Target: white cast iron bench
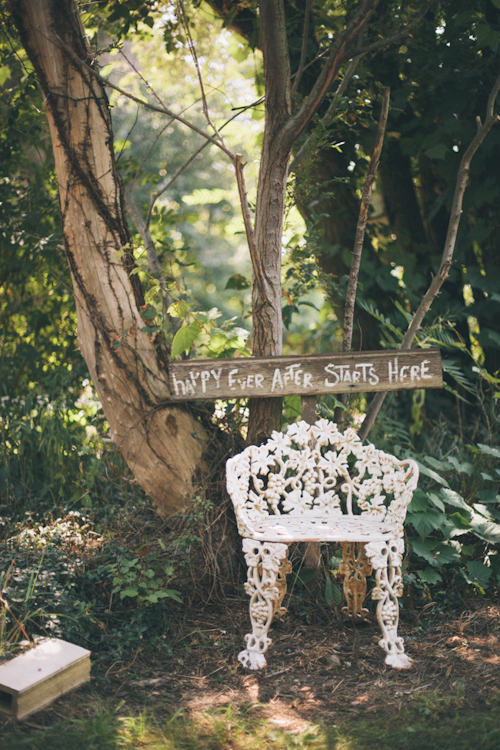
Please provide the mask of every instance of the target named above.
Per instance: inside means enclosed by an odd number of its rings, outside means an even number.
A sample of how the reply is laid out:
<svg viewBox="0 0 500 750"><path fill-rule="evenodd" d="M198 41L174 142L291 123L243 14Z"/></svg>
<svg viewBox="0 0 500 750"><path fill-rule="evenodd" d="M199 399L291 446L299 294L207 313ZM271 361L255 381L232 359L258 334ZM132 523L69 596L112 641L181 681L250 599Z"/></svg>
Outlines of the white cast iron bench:
<svg viewBox="0 0 500 750"><path fill-rule="evenodd" d="M227 461L227 488L233 502L248 570L248 578L245 588L250 598L250 617L253 631L245 636L246 648L238 656L239 661L250 670L266 667L265 654L271 643L268 633L274 614L286 611L281 606L286 590L286 574L292 570L288 558L288 547L293 542L342 542L343 558L339 571L344 575L344 591L347 601L342 611L353 619L363 619L368 612L362 606L366 585L365 577L375 569L376 582L371 597L378 602L376 614L382 633L379 644L386 653L386 664L402 669L410 668L412 661L405 653L403 640L397 633L399 614L398 598L403 590L401 564L404 551L403 527L407 509L418 481L418 466L413 460L401 461L369 444L363 445L352 427L341 434L334 423L322 419L311 425L304 421L290 425L286 433L273 432L271 437L263 446L250 446Z"/></svg>

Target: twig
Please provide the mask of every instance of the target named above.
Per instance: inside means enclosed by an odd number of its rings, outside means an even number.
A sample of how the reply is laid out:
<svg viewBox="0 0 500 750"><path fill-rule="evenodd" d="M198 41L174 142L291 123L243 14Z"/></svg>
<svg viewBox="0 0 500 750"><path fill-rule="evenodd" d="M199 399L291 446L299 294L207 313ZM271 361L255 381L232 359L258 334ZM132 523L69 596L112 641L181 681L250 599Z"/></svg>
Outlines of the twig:
<svg viewBox="0 0 500 750"><path fill-rule="evenodd" d="M149 269L153 277L157 279L160 285L162 306L164 316L168 318L167 310L172 302L163 272L149 227L143 220L140 211L133 200L128 189L125 193L125 198L127 209L144 243L147 255Z"/></svg>
<svg viewBox="0 0 500 750"><path fill-rule="evenodd" d="M149 228L152 212L155 204L159 197L167 191L175 181L201 152L210 144L206 140L188 159L175 173L173 176L160 190L153 194L146 220L146 228ZM255 103L239 108L235 115L234 115L220 126L219 131L223 129L243 112L255 106Z"/></svg>
<svg viewBox="0 0 500 750"><path fill-rule="evenodd" d="M344 313L344 325L342 351L347 352L351 350L356 293L363 245L372 192L375 181L380 159L388 117L390 98L390 88L386 87L383 94L382 106L376 141L363 188L362 197L355 237L348 285Z"/></svg>
<svg viewBox="0 0 500 750"><path fill-rule="evenodd" d="M304 22L304 26L300 61L291 90L292 95L296 92L304 69L306 58L309 26L310 16L311 0L306 0L306 4Z"/></svg>
<svg viewBox="0 0 500 750"><path fill-rule="evenodd" d="M371 52L377 51L385 47L402 40L410 35L413 28L415 26L419 23L426 14L431 6L434 2L434 0L429 0L428 4L418 16L411 21L405 29L389 37L387 37L362 48L353 55L350 55L348 59L353 59L357 56L361 56Z"/></svg>
<svg viewBox="0 0 500 750"><path fill-rule="evenodd" d="M194 63L200 88L200 90L202 101L202 107L205 118L208 124L213 130L221 142L225 147L224 141L212 120L209 113L207 100L206 96L198 58L197 56L195 44L190 31L189 25L185 11L183 0L178 0L181 19L187 37L191 55Z"/></svg>
<svg viewBox="0 0 500 750"><path fill-rule="evenodd" d="M344 310L344 321L342 351L347 352L351 350L354 318L354 313L361 258L372 192L379 164L388 117L390 98L390 87L384 89L381 112L375 146L364 183L361 203L357 225L353 250L348 285ZM342 407L337 406L334 417L335 422L340 422L342 418ZM339 401L345 405L347 394L340 394Z"/></svg>
<svg viewBox="0 0 500 750"><path fill-rule="evenodd" d="M500 115L494 115L494 104L500 89L500 75L496 81L489 96L484 125L478 118L478 131L462 158L457 177L454 195L445 243L440 266L438 273L433 279L416 312L415 313L399 348L403 350L409 350L426 314L444 282L448 276L452 261L462 210L463 198L467 183L471 160L486 136L494 125L500 122ZM368 410L358 435L362 440L366 439L387 394L385 391L376 394Z"/></svg>
<svg viewBox="0 0 500 750"><path fill-rule="evenodd" d="M222 150L231 160L234 164L234 155L219 141L168 108L163 106L156 106L135 96L121 88L99 74L99 72L88 65L57 35L58 40L62 47L70 56L74 60L83 68L89 72L104 86L113 89L127 98L153 111L165 114L189 128Z"/></svg>
<svg viewBox="0 0 500 750"><path fill-rule="evenodd" d="M362 56L357 56L351 61L343 78L335 93L333 98L325 114L321 119L320 123L325 124L336 109L339 100L344 94L353 76L357 66ZM302 161L310 147L317 138L316 132L313 132L302 145L289 166L289 173L295 172Z"/></svg>
<svg viewBox="0 0 500 750"><path fill-rule="evenodd" d="M257 283L262 290L264 289L264 280L263 273L258 251L256 244L254 230L252 225L243 172L242 155L236 153L235 162L235 171L237 182L244 223L252 264L254 274Z"/></svg>

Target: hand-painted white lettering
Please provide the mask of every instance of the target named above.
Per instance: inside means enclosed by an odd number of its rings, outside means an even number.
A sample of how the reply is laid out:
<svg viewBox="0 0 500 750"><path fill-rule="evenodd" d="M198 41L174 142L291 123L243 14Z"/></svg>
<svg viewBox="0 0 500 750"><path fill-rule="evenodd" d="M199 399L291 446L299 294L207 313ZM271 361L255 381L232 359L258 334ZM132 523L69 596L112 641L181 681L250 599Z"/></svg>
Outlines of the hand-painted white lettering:
<svg viewBox="0 0 500 750"><path fill-rule="evenodd" d="M351 379L349 373L350 366L348 365L338 365L336 366L340 371L340 381L343 382L351 382Z"/></svg>
<svg viewBox="0 0 500 750"><path fill-rule="evenodd" d="M400 370L399 376L400 380L400 382L403 382L407 376L406 373L406 372L409 368L409 366L403 366Z"/></svg>
<svg viewBox="0 0 500 750"><path fill-rule="evenodd" d="M174 374L172 374L173 386L174 384L175 391L175 395L179 395L179 385L182 390L182 395L186 395L186 389L183 381L181 380L177 380L177 379Z"/></svg>
<svg viewBox="0 0 500 750"><path fill-rule="evenodd" d="M295 370L300 367L300 363L296 363L288 365L285 369L283 380L283 384L286 385L289 381L294 382L295 380Z"/></svg>
<svg viewBox="0 0 500 750"><path fill-rule="evenodd" d="M220 368L216 371L217 370L211 370L212 375L216 381L217 386L215 387L220 388L220 379L222 371L222 368Z"/></svg>
<svg viewBox="0 0 500 750"><path fill-rule="evenodd" d="M429 370L429 369L427 365L431 361L427 359L423 360L420 367L421 371L420 377L423 379L431 379L432 375L427 374Z"/></svg>
<svg viewBox="0 0 500 750"><path fill-rule="evenodd" d="M373 366L370 366L369 375L369 382L371 385L375 385L379 383L380 380Z"/></svg>
<svg viewBox="0 0 500 750"><path fill-rule="evenodd" d="M418 365L412 365L410 369L410 376L412 383L415 379L420 380L420 366Z"/></svg>
<svg viewBox="0 0 500 750"><path fill-rule="evenodd" d="M200 372L195 372L191 370L190 372L189 372L193 388L193 394L194 392L195 394L197 382L196 384L197 379L200 377Z"/></svg>
<svg viewBox="0 0 500 750"><path fill-rule="evenodd" d="M257 388L261 388L263 387L264 377L262 374L255 374L255 387Z"/></svg>
<svg viewBox="0 0 500 750"><path fill-rule="evenodd" d="M201 372L201 374L202 392L206 394L206 384L207 382L210 378L210 372L209 370Z"/></svg>
<svg viewBox="0 0 500 750"><path fill-rule="evenodd" d="M394 361L393 365L390 360L388 363L388 373L389 383L398 382L398 358L396 357L395 356Z"/></svg>
<svg viewBox="0 0 500 750"><path fill-rule="evenodd" d="M327 387L333 387L338 384L340 379L339 375L336 371L336 366L332 363L325 366L324 369L327 373L335 378L335 382L331 382L325 377L324 385Z"/></svg>
<svg viewBox="0 0 500 750"><path fill-rule="evenodd" d="M310 373L304 373L303 387L306 388L311 388L313 387L312 380L312 374Z"/></svg>
<svg viewBox="0 0 500 750"><path fill-rule="evenodd" d="M249 374L247 378L247 387L249 388L253 388L254 386L254 376L253 374Z"/></svg>
<svg viewBox="0 0 500 750"><path fill-rule="evenodd" d="M233 391L236 387L236 381L234 377L238 372L238 369L232 369L228 374L228 385Z"/></svg>
<svg viewBox="0 0 500 750"><path fill-rule="evenodd" d="M279 385L282 390L283 388L283 382L281 372L279 368L275 368L275 369L272 382L271 391L272 392L274 392L277 384Z"/></svg>
<svg viewBox="0 0 500 750"><path fill-rule="evenodd" d="M361 368L362 370L362 382L367 382L367 372L368 368L372 369L374 364L370 363L357 363L355 366L356 369ZM359 378L354 379L354 376L353 379L356 382L360 381L359 380Z"/></svg>
<svg viewBox="0 0 500 750"><path fill-rule="evenodd" d="M195 388L192 383L188 379L185 383L185 394L188 395L195 395Z"/></svg>
<svg viewBox="0 0 500 750"><path fill-rule="evenodd" d="M361 373L360 372L355 370L352 374L352 379L353 383L355 383L359 382L361 375Z"/></svg>

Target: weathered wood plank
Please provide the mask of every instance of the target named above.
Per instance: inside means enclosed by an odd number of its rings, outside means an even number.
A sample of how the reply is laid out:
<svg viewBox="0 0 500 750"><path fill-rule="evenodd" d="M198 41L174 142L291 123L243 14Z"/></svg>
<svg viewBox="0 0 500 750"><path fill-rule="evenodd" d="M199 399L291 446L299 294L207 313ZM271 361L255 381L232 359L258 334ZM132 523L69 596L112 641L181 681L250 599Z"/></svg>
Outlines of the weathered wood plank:
<svg viewBox="0 0 500 750"><path fill-rule="evenodd" d="M90 651L60 639L51 638L44 641L23 654L0 666L0 712L21 719L47 705L61 695L90 680Z"/></svg>
<svg viewBox="0 0 500 750"><path fill-rule="evenodd" d="M277 357L222 360L189 360L169 365L171 401L202 400L253 397L279 397L287 395L309 396L332 393L386 391L405 389L442 388L441 358L439 349L401 351L397 350L331 354L300 357Z"/></svg>

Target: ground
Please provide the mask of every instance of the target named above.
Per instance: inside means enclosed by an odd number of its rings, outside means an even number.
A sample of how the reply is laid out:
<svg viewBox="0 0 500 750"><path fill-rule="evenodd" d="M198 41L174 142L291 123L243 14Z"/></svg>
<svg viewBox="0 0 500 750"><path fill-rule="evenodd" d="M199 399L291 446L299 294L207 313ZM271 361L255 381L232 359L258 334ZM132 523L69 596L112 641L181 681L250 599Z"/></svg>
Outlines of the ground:
<svg viewBox="0 0 500 750"><path fill-rule="evenodd" d="M127 660L95 662L91 684L63 697L25 721L2 720L1 730L10 750L16 747L48 748L80 747L70 728L104 710L110 716L121 717L122 725L112 744L97 735L82 748L156 747L167 748L242 748L269 745L280 747L315 747L352 750L369 750L381 748L500 748L500 607L480 599L452 614L435 613L439 606L431 601L418 612L404 610L400 630L415 666L404 672L384 665L384 652L376 645L379 637L376 623L354 626L332 617L310 625L303 616L290 614L272 627L273 643L268 653L268 668L258 672L245 671L236 660L248 622L247 609L240 597L225 600L224 607L212 603L185 619L168 657L141 646ZM171 744L155 744L161 723L181 715L184 729ZM138 717L142 710L143 716L154 716L155 726L130 739L126 717ZM251 737L257 726L266 727L267 736ZM219 733L215 742L213 718L219 716Z"/></svg>

